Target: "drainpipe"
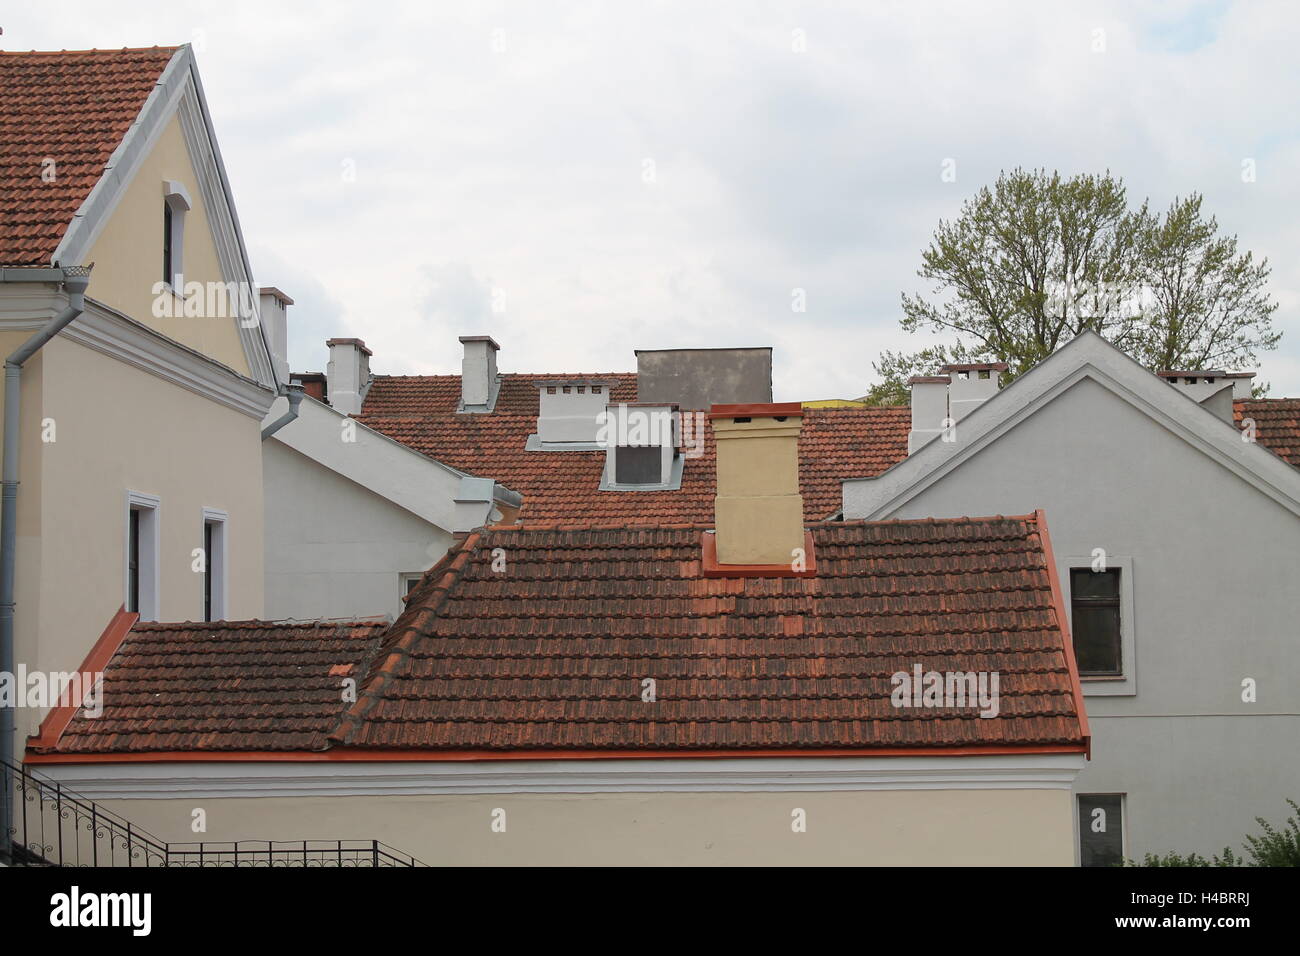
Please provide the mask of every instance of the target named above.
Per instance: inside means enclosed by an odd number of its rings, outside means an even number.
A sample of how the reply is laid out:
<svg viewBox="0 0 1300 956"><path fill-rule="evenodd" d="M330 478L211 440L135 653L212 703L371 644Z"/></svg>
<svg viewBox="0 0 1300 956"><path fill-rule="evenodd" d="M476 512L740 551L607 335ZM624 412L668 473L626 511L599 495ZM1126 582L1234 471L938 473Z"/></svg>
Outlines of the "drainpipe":
<svg viewBox="0 0 1300 956"><path fill-rule="evenodd" d="M3 460L0 470L2 489L0 493L0 673L15 674L14 622L17 502L19 474L21 376L23 364L83 312L85 305L84 294L89 282L91 267L65 267L62 271L62 285L68 296L68 304L64 310L8 357L5 363L5 388ZM8 768L15 764L16 710L17 700L12 707L0 707L0 774L8 784ZM13 787L6 785L0 797L0 860L8 862L12 846L10 838L13 810Z"/></svg>
<svg viewBox="0 0 1300 956"><path fill-rule="evenodd" d="M265 427L260 434L263 441L269 438L286 425L298 417L300 404L304 394L303 386L299 384L288 384L284 393L287 397L289 405L288 411L272 424Z"/></svg>

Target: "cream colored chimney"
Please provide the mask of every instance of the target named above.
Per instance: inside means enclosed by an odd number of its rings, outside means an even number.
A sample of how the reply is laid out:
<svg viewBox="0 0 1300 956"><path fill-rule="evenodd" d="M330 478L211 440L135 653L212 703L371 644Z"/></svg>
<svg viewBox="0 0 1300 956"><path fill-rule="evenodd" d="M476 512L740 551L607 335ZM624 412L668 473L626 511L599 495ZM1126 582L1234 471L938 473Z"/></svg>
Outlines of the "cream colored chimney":
<svg viewBox="0 0 1300 956"><path fill-rule="evenodd" d="M710 416L716 443L717 494L715 500L716 557L720 565L790 565L805 544L803 503L799 488L798 441L803 413L799 403L770 403L747 405L713 405Z"/></svg>

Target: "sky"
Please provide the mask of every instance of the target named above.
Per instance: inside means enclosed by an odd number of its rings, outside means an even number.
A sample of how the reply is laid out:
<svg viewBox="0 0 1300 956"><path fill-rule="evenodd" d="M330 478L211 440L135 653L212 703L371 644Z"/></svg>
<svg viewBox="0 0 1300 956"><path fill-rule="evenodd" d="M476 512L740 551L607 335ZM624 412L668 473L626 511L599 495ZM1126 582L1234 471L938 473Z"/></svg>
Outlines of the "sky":
<svg viewBox="0 0 1300 956"><path fill-rule="evenodd" d="M458 372L461 334L491 334L501 346L498 365L505 372L633 371L635 348L774 346L774 399L854 398L867 391L881 349L916 350L943 338L900 331L900 295L933 291L915 272L936 226L1003 169L1044 167L1068 174L1109 171L1123 178L1133 205L1147 198L1156 210L1196 190L1224 232L1270 263L1281 347L1261 357L1260 374L1276 395L1300 395L1300 141L1293 37L1300 35L1300 5L1283 2L1043 3L408 2L62 2L57 17L37 3L0 9L0 49L23 50L193 44L257 281L290 295L290 362L295 371L324 370L328 336L363 337L380 375Z"/></svg>

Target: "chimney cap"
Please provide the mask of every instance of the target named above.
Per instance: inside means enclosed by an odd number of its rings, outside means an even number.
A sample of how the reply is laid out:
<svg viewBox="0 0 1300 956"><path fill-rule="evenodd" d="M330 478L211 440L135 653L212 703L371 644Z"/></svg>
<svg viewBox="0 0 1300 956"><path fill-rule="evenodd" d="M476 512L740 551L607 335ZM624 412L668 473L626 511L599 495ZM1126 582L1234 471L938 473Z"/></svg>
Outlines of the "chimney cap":
<svg viewBox="0 0 1300 956"><path fill-rule="evenodd" d="M710 419L738 417L802 417L802 404L797 402L779 403L715 404L711 406Z"/></svg>
<svg viewBox="0 0 1300 956"><path fill-rule="evenodd" d="M258 289L259 295L270 295L274 297L284 305L294 305L294 300L278 288L271 286L265 286Z"/></svg>
<svg viewBox="0 0 1300 956"><path fill-rule="evenodd" d="M951 384L951 377L947 375L931 375L929 376L913 376L908 379L907 385L926 384Z"/></svg>
<svg viewBox="0 0 1300 956"><path fill-rule="evenodd" d="M485 342L489 344L493 350L500 351L500 346L491 336L485 335L468 335L466 336L460 336L458 340L461 344L466 344L478 342Z"/></svg>
<svg viewBox="0 0 1300 956"><path fill-rule="evenodd" d="M366 346L363 340L356 338L331 338L326 341L327 348L337 345L344 345L353 346L359 349L369 356L374 354Z"/></svg>
<svg viewBox="0 0 1300 956"><path fill-rule="evenodd" d="M937 371L945 373L965 371L1006 371L1010 368L1007 362L1000 362L977 363L952 363L941 366Z"/></svg>

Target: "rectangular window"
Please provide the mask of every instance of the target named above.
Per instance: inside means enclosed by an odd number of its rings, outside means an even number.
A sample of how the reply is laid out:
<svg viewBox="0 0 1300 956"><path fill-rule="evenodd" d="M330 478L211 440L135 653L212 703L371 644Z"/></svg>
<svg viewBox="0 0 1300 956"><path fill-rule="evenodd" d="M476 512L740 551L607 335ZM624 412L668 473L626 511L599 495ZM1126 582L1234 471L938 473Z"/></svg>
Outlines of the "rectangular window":
<svg viewBox="0 0 1300 956"><path fill-rule="evenodd" d="M204 508L203 513L203 621L224 621L227 616L227 551L226 532L228 516L225 512Z"/></svg>
<svg viewBox="0 0 1300 956"><path fill-rule="evenodd" d="M128 528L128 572L127 593L125 601L125 609L130 612L138 612L140 605L140 580L139 576L140 544L140 510L134 507L129 509Z"/></svg>
<svg viewBox="0 0 1300 956"><path fill-rule="evenodd" d="M175 276L172 269L172 262L173 214L171 204L164 200L163 245L163 281L171 285Z"/></svg>
<svg viewBox="0 0 1300 956"><path fill-rule="evenodd" d="M157 620L159 612L159 515L160 499L155 496L128 491L126 513L124 595L123 603L126 609L139 614L141 620L150 621Z"/></svg>
<svg viewBox="0 0 1300 956"><path fill-rule="evenodd" d="M1084 867L1105 867L1121 865L1124 858L1123 813L1123 794L1081 794L1077 796L1079 829L1080 865Z"/></svg>
<svg viewBox="0 0 1300 956"><path fill-rule="evenodd" d="M1073 643L1081 676L1122 676L1120 585L1120 569L1094 571L1089 568L1072 568L1070 572L1071 590Z"/></svg>

